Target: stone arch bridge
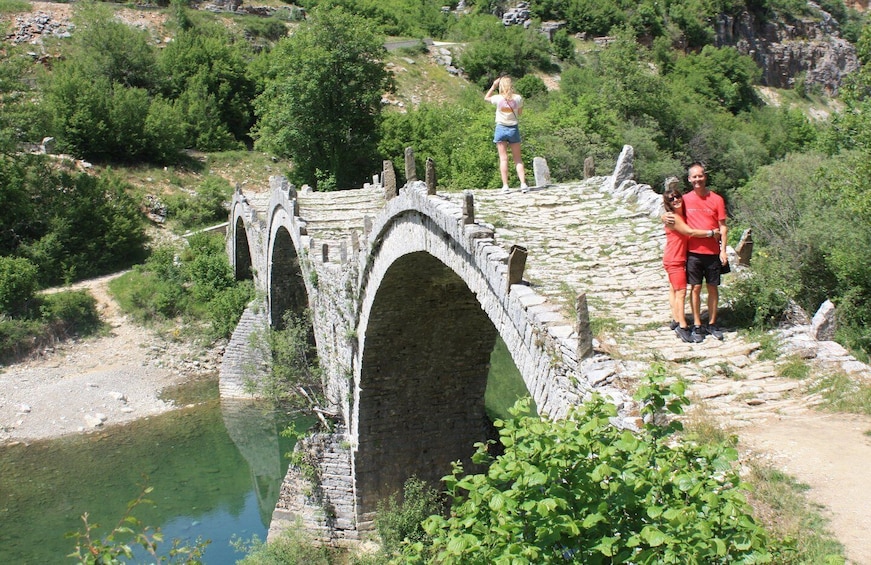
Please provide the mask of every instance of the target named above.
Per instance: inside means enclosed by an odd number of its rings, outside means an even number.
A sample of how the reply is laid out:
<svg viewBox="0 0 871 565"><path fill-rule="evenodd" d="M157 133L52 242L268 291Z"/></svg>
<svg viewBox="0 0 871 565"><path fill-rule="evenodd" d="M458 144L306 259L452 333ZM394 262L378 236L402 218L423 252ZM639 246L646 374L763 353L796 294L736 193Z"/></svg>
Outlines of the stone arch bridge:
<svg viewBox="0 0 871 565"><path fill-rule="evenodd" d="M238 189L233 199L226 247L238 279L252 278L262 298L247 308L225 352L220 384L222 397L246 396L242 385L253 369L269 365L263 354L250 345L250 335L269 325L280 328L286 312L310 311L333 430L308 439L299 447L310 456L318 480L311 485L292 467L285 481L269 535L298 519L323 539L336 543L357 540L371 525L378 501L400 490L410 475L434 482L450 472L452 461L462 460L469 470L474 443L495 436L483 406L490 356L498 335L504 340L539 413L558 418L596 390L616 403L627 426L633 425L628 398L618 384L627 367L593 347L586 298L563 286L559 292L541 292L523 278L524 264L537 258L517 242L496 240L494 224L475 218L475 192L440 194L419 180L397 190L378 183L353 190L328 193L298 191L282 177L272 177L269 192L245 193Z"/></svg>

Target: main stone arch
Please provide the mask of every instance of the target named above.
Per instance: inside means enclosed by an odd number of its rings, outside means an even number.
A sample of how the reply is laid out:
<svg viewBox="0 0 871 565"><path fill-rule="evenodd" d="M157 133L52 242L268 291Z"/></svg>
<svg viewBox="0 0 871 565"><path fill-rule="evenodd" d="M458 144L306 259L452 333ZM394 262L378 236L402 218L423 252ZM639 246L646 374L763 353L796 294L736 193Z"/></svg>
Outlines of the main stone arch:
<svg viewBox="0 0 871 565"><path fill-rule="evenodd" d="M461 460L469 468L474 443L495 437L485 410L484 400L490 357L498 332L481 308L475 295L460 277L434 256L421 251L402 256L393 263L379 282L378 291L367 314L364 349L361 354L359 391L357 395L355 432L358 442L354 457L359 513L363 521L369 520L378 502L399 491L407 478L414 475L435 485L451 468L451 462Z"/></svg>

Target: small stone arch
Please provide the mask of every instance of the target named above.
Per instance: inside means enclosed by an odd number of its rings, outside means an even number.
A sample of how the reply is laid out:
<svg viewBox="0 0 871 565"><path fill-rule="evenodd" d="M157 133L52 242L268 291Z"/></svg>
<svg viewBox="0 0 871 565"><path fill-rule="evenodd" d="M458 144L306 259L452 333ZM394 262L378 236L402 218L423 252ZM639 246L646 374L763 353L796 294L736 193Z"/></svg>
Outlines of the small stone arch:
<svg viewBox="0 0 871 565"><path fill-rule="evenodd" d="M252 261L250 246L244 221L239 215L236 219L234 234L235 234L234 253L234 275L236 281L253 280Z"/></svg>
<svg viewBox="0 0 871 565"><path fill-rule="evenodd" d="M269 295L269 305L270 325L275 329L283 329L285 325L285 314L290 313L297 315L303 313L308 305L307 294L299 257L289 232L285 226L279 226L274 232L270 248Z"/></svg>

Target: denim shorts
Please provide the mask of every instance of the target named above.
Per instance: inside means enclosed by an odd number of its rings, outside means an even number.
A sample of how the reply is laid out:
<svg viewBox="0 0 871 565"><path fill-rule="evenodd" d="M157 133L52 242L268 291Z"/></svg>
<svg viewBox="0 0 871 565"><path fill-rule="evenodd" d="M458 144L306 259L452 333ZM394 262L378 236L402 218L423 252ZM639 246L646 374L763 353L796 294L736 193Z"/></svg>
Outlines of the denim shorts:
<svg viewBox="0 0 871 565"><path fill-rule="evenodd" d="M515 143L521 143L521 138L518 125L510 126L496 124L494 135L494 143L502 142Z"/></svg>

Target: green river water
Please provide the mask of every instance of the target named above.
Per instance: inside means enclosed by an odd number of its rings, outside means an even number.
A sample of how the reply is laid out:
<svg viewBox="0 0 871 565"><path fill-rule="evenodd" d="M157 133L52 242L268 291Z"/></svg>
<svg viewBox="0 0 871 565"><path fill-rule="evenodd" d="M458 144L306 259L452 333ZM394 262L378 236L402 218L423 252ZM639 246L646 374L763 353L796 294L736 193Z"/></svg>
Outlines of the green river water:
<svg viewBox="0 0 871 565"><path fill-rule="evenodd" d="M160 528L166 541L159 547L168 552L173 538L193 542L198 537L211 540L203 559L207 565L233 564L242 557L229 543L234 537L249 540L255 535L264 540L286 468L293 441L280 435L294 417L253 402L219 401L216 380L211 380L170 392L169 398L185 408L90 434L75 434L52 440L0 447L0 564L47 565L74 562L66 556L73 551L76 543L65 534L84 529L81 517L87 511L90 523L98 523L103 534L123 517L128 503L138 497L144 484L154 488L148 498L156 504L138 506L133 514L147 525ZM491 418L507 417L507 407L527 392L504 344L499 340L493 354L486 401ZM143 551L135 561L150 562ZM312 419L298 423L310 426Z"/></svg>
<svg viewBox="0 0 871 565"><path fill-rule="evenodd" d="M222 402L214 398L191 406L99 432L0 448L0 563L37 564L71 563L75 541L64 534L83 529L82 513L89 513L89 522L101 524L103 533L123 516L128 503L140 494L143 483L155 489L148 497L155 505L141 504L133 513L145 524L162 529L166 542L160 546L168 551L174 538L193 541L198 537L211 540L203 559L209 565L233 563L240 557L229 544L231 537L264 539L288 461L284 455L292 449L294 442L279 435L291 420L291 416L252 402ZM217 397L217 384L213 383L208 395Z"/></svg>

